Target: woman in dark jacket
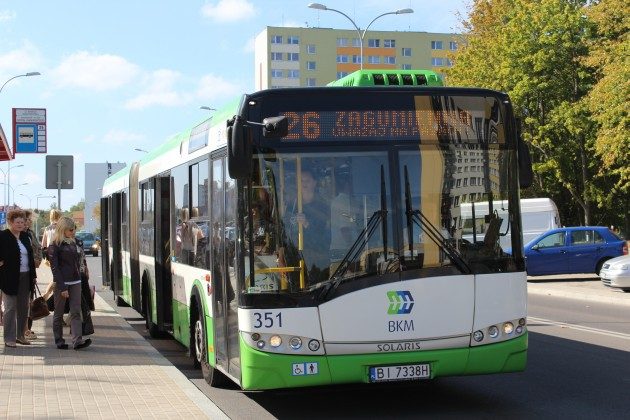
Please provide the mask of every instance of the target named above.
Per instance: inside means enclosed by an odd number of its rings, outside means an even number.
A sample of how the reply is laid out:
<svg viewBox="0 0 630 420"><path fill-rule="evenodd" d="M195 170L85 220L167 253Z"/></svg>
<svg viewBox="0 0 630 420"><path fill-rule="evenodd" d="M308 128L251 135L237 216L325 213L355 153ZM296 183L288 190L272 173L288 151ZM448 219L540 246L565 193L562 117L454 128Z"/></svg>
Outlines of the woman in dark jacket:
<svg viewBox="0 0 630 420"><path fill-rule="evenodd" d="M36 274L33 253L29 236L25 231L25 214L23 210L10 210L7 215L8 228L0 232L0 288L3 293L4 314L3 321L5 347L16 347L16 342L25 345L30 345L29 341L25 338L24 334L27 329L30 296L34 291L36 280Z"/></svg>
<svg viewBox="0 0 630 420"><path fill-rule="evenodd" d="M47 253L53 275L53 279L55 283L54 300L53 333L56 346L60 349L67 349L68 347L63 338L63 328L62 323L66 300L69 299L71 331L73 338L73 348L77 350L88 346L92 343L90 339L83 340L82 335L81 304L81 287L80 260L81 256L74 239L75 223L70 217L61 217L58 222L52 240L47 249Z"/></svg>

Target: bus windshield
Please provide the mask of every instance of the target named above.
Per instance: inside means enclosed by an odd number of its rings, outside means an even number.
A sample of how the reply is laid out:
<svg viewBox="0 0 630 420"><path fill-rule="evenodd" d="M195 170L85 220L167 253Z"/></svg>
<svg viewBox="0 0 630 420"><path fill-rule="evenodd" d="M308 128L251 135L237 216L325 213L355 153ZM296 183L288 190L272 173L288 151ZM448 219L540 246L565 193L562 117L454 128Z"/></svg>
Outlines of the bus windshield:
<svg viewBox="0 0 630 420"><path fill-rule="evenodd" d="M509 229L519 231L520 226L510 224L518 212L518 206L508 206L518 195L509 193L508 184L513 177L515 152L506 145L500 117L496 112L486 118L459 123L452 136L447 136L448 130L434 138L410 131L404 133L405 141L375 141L363 131L354 131L354 142L337 142L333 144L300 144L301 134L293 137L294 142L258 148L254 156L254 177L246 190L248 218L245 222L245 282L247 293L284 293L307 292L363 278L362 288L397 277L401 280L414 277L515 271L523 266L500 243L500 236ZM468 226L461 223L461 203L503 200L507 204L500 209L486 208L474 216L482 220L485 229L476 242L468 238ZM512 235L512 248L520 249L520 235ZM326 129L323 125L313 131L323 137ZM338 124L334 128L345 137L344 128ZM486 105L484 98L477 98L479 108ZM376 129L371 133L385 133Z"/></svg>

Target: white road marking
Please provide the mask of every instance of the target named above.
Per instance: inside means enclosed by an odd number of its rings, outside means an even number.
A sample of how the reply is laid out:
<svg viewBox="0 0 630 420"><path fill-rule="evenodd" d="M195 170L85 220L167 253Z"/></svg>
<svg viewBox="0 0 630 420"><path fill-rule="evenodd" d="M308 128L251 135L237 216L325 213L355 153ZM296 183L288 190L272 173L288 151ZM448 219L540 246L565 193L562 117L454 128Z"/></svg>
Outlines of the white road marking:
<svg viewBox="0 0 630 420"><path fill-rule="evenodd" d="M630 334L622 333L606 330L605 330L573 324L550 320L541 318L531 317L527 317L528 325L533 322L546 324L558 326L583 331L599 334L611 337L619 338L627 340L630 340Z"/></svg>

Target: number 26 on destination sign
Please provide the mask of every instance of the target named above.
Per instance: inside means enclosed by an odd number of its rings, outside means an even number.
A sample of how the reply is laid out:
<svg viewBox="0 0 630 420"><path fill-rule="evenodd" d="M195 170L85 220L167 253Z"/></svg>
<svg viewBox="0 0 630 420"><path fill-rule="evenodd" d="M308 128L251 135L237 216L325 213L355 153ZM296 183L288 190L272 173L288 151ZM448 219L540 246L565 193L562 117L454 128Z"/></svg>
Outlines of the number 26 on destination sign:
<svg viewBox="0 0 630 420"><path fill-rule="evenodd" d="M282 314L280 313L275 314L272 312L253 312L254 320L254 328L271 328L275 326L282 327Z"/></svg>

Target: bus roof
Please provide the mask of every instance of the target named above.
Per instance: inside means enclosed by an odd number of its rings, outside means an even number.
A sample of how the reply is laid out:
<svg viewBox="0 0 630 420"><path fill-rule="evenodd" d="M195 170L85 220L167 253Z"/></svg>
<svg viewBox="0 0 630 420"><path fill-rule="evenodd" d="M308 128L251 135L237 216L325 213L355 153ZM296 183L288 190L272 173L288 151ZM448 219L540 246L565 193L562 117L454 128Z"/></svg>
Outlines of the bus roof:
<svg viewBox="0 0 630 420"><path fill-rule="evenodd" d="M437 73L429 70L412 70L381 69L377 70L358 70L338 80L328 83L327 86L338 87L342 86L346 87L357 86L443 86L443 82Z"/></svg>

